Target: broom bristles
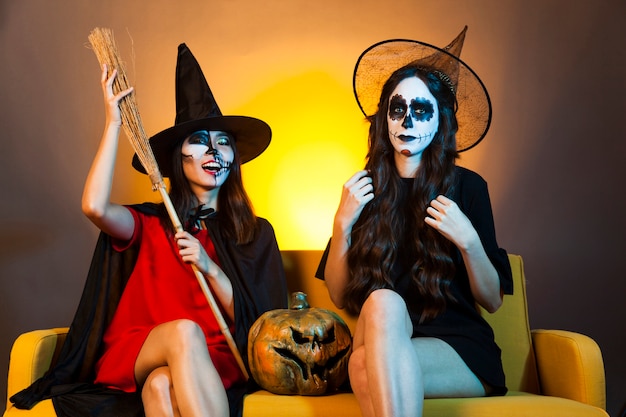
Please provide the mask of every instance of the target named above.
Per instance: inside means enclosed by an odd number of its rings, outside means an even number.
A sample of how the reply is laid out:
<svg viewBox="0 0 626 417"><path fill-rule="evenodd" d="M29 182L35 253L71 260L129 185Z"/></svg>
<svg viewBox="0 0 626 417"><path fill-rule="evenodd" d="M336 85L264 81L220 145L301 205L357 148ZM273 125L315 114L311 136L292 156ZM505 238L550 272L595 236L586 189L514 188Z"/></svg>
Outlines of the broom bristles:
<svg viewBox="0 0 626 417"><path fill-rule="evenodd" d="M153 185L153 190L164 186L163 179L142 123L135 97L135 92L133 91L120 101L119 105L124 129L134 150L147 173ZM116 94L131 87L128 82L124 65L119 56L112 30L105 28L96 28L89 34L88 39L101 66L106 64L109 72L117 68L117 75L113 85L113 93Z"/></svg>

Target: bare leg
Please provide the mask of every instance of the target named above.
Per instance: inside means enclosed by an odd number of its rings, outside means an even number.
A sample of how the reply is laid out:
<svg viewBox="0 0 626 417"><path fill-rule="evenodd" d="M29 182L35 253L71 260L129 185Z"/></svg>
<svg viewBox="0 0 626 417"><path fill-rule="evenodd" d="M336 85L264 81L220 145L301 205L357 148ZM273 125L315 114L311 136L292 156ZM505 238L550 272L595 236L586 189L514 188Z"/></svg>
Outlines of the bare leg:
<svg viewBox="0 0 626 417"><path fill-rule="evenodd" d="M477 397L486 396L485 388L479 378L469 369L465 363L452 347L440 339L432 338L416 338L411 341L417 353L421 366L424 383L425 398L448 398Z"/></svg>
<svg viewBox="0 0 626 417"><path fill-rule="evenodd" d="M353 345L353 351L349 360L349 378L352 389L358 402L362 417L375 417L366 371L365 362L365 349L363 345L355 349Z"/></svg>
<svg viewBox="0 0 626 417"><path fill-rule="evenodd" d="M442 340L431 338L421 338L411 339L412 325L403 299L396 293L390 290L377 290L370 295L364 304L356 326L353 342L353 351L349 365L350 381L364 417L386 417L390 416L419 417L423 414L423 398L440 397L460 397L485 396L485 391L482 384L453 349Z"/></svg>
<svg viewBox="0 0 626 417"><path fill-rule="evenodd" d="M220 378L210 358L203 332L197 324L189 320L177 320L159 325L152 330L146 339L135 364L135 376L138 383L141 387L155 369L167 366L171 379L171 383L181 417L210 416L215 417L220 416L227 417L229 413L228 400Z"/></svg>
<svg viewBox="0 0 626 417"><path fill-rule="evenodd" d="M146 417L181 417L177 406L170 373L168 367L164 366L156 369L150 373L143 386L142 391L142 400L144 405L144 409Z"/></svg>
<svg viewBox="0 0 626 417"><path fill-rule="evenodd" d="M378 417L399 416L408 417L421 416L422 406L424 396L419 362L411 341L412 327L404 301L398 294L390 290L377 290L371 294L365 302L358 320L353 343L353 352L349 364L350 380L364 417L374 416Z"/></svg>

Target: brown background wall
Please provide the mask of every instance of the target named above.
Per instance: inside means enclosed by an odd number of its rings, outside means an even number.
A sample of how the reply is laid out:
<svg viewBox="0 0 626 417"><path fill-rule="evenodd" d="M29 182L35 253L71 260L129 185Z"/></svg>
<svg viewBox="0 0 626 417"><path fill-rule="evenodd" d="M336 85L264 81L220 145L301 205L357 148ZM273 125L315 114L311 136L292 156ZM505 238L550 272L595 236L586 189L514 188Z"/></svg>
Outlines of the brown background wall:
<svg viewBox="0 0 626 417"><path fill-rule="evenodd" d="M316 219L326 239L341 185L362 159L364 140L360 115L351 95L351 74L359 53L374 42L389 38L416 38L442 47L466 24L470 27L462 57L478 72L490 91L494 109L493 124L485 142L462 157L460 164L480 172L490 184L500 245L525 257L532 327L573 329L593 337L604 351L609 412L616 417L626 402L625 284L623 262L626 245L626 202L622 185L626 177L625 86L626 62L625 43L626 3L622 0L447 0L427 1L317 0L128 1L124 0L0 0L0 369L6 369L11 344L18 334L32 329L68 325L76 307L97 234L80 212L80 194L103 124L98 65L92 52L85 47L88 33L96 26L113 27L126 57L130 55L131 37L136 55L131 65L146 129L151 134L169 126L173 119L173 77L176 45L186 41L202 65L225 114L239 112L261 116L275 128L270 158L287 159L302 169L289 175L308 192L297 197L287 189L269 190L264 175L270 165L261 161L243 170L255 179L247 183L258 213L276 224L279 243L284 249L321 248L322 239L292 240L292 226L281 224L273 205L289 207L296 200L312 204L324 194L331 207ZM128 203L154 198L146 189L145 179L127 168L131 150L123 145L113 195L119 202ZM357 161L332 164L283 150L298 143L316 150L322 142L326 156L353 140ZM6 380L0 375L0 400L4 400ZM315 178L325 175L324 188L317 190Z"/></svg>

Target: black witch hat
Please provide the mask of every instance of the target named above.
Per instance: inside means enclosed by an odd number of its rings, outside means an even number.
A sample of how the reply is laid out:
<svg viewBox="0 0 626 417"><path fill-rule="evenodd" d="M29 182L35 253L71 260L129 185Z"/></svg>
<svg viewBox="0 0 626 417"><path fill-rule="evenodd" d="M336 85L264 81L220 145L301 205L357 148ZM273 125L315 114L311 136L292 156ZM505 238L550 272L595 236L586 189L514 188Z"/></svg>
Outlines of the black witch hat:
<svg viewBox="0 0 626 417"><path fill-rule="evenodd" d="M197 61L185 43L179 45L176 72L176 112L175 125L151 137L149 141L161 173L165 177L169 177L172 172L172 153L177 144L194 132L201 130L224 131L233 135L235 139L237 149L242 163L248 162L261 154L269 145L271 138L271 130L268 124L261 120L246 116L223 116L218 106ZM147 173L135 153L132 163L133 167L143 173Z"/></svg>

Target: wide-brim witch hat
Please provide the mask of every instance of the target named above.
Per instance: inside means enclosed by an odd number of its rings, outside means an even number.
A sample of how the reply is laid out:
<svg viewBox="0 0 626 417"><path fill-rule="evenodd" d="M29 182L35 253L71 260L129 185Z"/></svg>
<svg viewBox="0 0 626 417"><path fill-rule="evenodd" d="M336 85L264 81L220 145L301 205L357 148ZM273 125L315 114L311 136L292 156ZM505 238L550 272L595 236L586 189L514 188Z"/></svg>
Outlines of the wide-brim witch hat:
<svg viewBox="0 0 626 417"><path fill-rule="evenodd" d="M181 43L178 48L175 85L176 93L176 116L174 126L160 132L151 137L149 142L162 175L168 178L172 173L172 153L177 144L194 132L199 130L218 131L226 131L234 136L238 153L242 164L247 162L259 156L269 145L271 138L271 129L267 123L256 118L245 116L223 115L218 106L201 69L197 61L185 43ZM133 167L143 173L147 173L135 153L132 163Z"/></svg>
<svg viewBox="0 0 626 417"><path fill-rule="evenodd" d="M360 108L367 117L377 112L381 92L384 84L394 71L409 65L434 70L455 93L458 106L456 113L458 128L456 135L457 149L460 152L470 149L479 143L487 133L491 122L492 110L489 95L483 83L473 70L459 58L467 29L466 25L459 35L444 49L420 41L403 39L386 40L375 44L366 49L357 60L353 77L353 89Z"/></svg>

